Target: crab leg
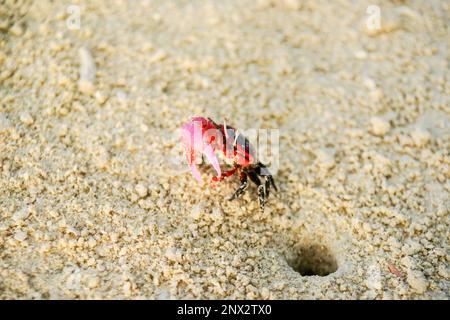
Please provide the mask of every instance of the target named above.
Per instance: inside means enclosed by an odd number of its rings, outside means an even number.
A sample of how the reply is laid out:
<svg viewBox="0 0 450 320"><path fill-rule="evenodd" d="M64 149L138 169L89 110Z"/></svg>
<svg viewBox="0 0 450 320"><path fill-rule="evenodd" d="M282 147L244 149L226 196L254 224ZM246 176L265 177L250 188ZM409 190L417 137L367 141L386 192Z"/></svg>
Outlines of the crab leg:
<svg viewBox="0 0 450 320"><path fill-rule="evenodd" d="M260 207L261 212L264 212L265 203L266 199L266 186L262 184L258 186L258 196Z"/></svg>
<svg viewBox="0 0 450 320"><path fill-rule="evenodd" d="M245 172L241 172L240 177L241 184L239 187L235 192L229 199L229 201L233 200L240 197L244 193L248 186L248 180L247 175Z"/></svg>
<svg viewBox="0 0 450 320"><path fill-rule="evenodd" d="M267 184L268 183L262 184L260 179L258 176L257 172L253 171L249 171L249 176L252 182L253 182L257 185L258 189L258 197L259 201L260 209L263 213L264 209L266 200L266 196L268 195L268 192L266 188Z"/></svg>

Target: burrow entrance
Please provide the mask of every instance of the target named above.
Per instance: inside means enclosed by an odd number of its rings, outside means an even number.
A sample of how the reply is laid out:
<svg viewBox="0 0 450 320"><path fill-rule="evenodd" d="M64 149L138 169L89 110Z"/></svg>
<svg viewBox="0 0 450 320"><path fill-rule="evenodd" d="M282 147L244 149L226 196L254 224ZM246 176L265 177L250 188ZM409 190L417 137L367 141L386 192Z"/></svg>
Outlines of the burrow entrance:
<svg viewBox="0 0 450 320"><path fill-rule="evenodd" d="M326 276L337 271L338 267L337 261L331 251L326 246L320 245L310 245L306 246L296 247L287 258L287 262L292 269L303 276Z"/></svg>

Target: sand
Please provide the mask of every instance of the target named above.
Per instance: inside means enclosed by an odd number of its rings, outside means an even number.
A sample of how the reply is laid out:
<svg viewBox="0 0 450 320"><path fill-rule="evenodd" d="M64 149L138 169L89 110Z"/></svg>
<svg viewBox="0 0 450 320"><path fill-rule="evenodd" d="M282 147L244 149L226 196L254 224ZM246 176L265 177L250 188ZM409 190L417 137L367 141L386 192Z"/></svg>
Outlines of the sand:
<svg viewBox="0 0 450 320"><path fill-rule="evenodd" d="M0 1L0 298L5 299L123 299L233 298L269 299L450 299L449 192L450 161L449 5L448 1L378 1L382 23L373 26L371 1L286 0L182 1ZM264 214L258 208L256 188L252 185L243 198L230 202L225 199L240 185L237 176L212 187L198 184L189 172L172 164L180 146L176 129L192 115L209 116L219 121L225 118L237 128L263 128L280 129L280 163L275 178L280 191L270 196ZM204 180L212 176L214 171L203 165Z"/></svg>

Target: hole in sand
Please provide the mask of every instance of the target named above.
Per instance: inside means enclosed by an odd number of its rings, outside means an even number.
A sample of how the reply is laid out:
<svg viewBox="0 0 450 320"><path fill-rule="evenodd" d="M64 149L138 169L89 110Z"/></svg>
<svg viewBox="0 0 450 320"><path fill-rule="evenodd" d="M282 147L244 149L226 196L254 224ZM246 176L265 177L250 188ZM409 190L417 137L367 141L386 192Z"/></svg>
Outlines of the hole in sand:
<svg viewBox="0 0 450 320"><path fill-rule="evenodd" d="M318 245L312 245L308 246L297 247L291 256L286 259L288 263L295 271L299 273L303 276L326 276L337 271L338 267L337 262L333 255L330 251L326 246Z"/></svg>

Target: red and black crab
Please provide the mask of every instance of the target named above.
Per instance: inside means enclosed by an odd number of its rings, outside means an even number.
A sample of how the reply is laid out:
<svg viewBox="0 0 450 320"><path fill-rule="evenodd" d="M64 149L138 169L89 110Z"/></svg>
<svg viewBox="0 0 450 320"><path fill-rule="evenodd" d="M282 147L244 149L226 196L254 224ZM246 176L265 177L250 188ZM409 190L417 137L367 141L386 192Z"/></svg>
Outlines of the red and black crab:
<svg viewBox="0 0 450 320"><path fill-rule="evenodd" d="M195 178L200 182L202 182L201 176L196 166L196 153L200 152L205 155L216 171L219 176L211 178L213 182L218 182L238 172L241 184L228 200L232 200L241 197L248 186L248 179L257 185L259 204L263 212L265 206L266 200L269 195L271 186L277 191L274 179L268 169L264 164L257 160L257 155L255 149L246 137L233 127L223 124L218 124L210 118L198 117L192 117L190 121L182 126L182 140L184 144L188 163ZM231 164L232 169L222 172L216 153L220 154Z"/></svg>

